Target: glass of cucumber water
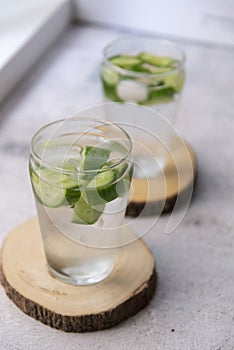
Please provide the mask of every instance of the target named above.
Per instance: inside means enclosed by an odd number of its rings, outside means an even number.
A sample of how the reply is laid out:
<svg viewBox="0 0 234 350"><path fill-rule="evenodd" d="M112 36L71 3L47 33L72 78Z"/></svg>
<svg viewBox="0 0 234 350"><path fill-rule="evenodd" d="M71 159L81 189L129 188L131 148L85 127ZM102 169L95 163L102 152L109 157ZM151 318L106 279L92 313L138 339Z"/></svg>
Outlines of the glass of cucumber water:
<svg viewBox="0 0 234 350"><path fill-rule="evenodd" d="M131 115L125 121L130 122L142 127L156 135L162 135L163 141L169 145L172 139L171 128L170 124L174 125L178 109L181 93L184 85L185 75L185 55L182 49L177 45L170 41L151 36L133 35L129 35L115 40L105 47L103 53L103 60L101 68L101 78L105 100L110 101L119 102L122 107L122 112L118 111L112 121L118 121L120 117L125 114L124 109L127 102L136 104L138 106L145 106L157 112L149 119L148 115L142 117L142 110ZM146 159L142 164L147 173L148 177L155 177L164 167L166 163L168 154L161 145L162 140L150 144L146 136L143 141L145 146L157 157L159 164L158 170L152 171L150 163L146 164ZM138 171L137 175L141 176ZM167 119L165 123L163 119Z"/></svg>
<svg viewBox="0 0 234 350"><path fill-rule="evenodd" d="M131 141L127 133L119 126L105 121L83 118L79 116L53 122L41 128L32 138L29 166L30 175L48 267L52 275L65 283L83 285L99 282L108 276L113 269L120 242L120 233L126 209L133 168L130 160L131 154Z"/></svg>

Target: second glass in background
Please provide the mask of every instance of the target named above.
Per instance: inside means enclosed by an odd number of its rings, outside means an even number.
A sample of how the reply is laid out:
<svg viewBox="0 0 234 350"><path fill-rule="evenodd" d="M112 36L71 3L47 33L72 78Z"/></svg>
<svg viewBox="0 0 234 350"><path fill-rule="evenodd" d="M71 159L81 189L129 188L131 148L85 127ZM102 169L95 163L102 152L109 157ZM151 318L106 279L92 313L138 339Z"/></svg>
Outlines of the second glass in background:
<svg viewBox="0 0 234 350"><path fill-rule="evenodd" d="M115 102L134 102L140 105L151 106L168 118L173 123L176 115L178 101L184 84L185 74L184 65L185 55L182 49L177 45L170 41L154 37L141 36L128 36L120 38L107 45L103 52L103 63L101 73L101 77L105 96L107 100Z"/></svg>
<svg viewBox="0 0 234 350"><path fill-rule="evenodd" d="M103 61L101 69L101 79L103 87L104 96L106 101L120 102L122 109L111 121L116 121L123 120L122 115L126 114L124 110L127 101L140 106L146 106L151 108L160 113L164 117L160 118L156 117L151 119L150 125L148 122L148 117L144 118L141 111L136 110L134 115L128 115L124 122L134 124L146 129L151 133L162 136L158 143L158 147L160 155L158 162L162 171L166 163L168 154L162 146L162 142L166 142L167 145L171 144L172 136L170 132L171 128L162 120L165 118L174 125L178 111L180 98L184 83L185 77L184 63L185 59L185 55L182 49L173 42L149 36L134 35L120 38L112 42L106 46L103 52ZM145 145L154 154L155 141L153 147L149 144L146 137ZM149 177L157 176L157 173L153 172L149 169L147 173Z"/></svg>

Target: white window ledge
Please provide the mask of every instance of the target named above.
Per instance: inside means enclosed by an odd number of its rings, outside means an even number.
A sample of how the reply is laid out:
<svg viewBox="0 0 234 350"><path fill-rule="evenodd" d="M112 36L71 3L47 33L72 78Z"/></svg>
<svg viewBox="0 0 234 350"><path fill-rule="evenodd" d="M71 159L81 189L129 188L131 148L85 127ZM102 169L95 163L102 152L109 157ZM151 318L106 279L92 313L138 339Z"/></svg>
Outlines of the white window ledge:
<svg viewBox="0 0 234 350"><path fill-rule="evenodd" d="M12 2L8 0L1 0L0 21L0 101L8 94L15 85L24 75L29 68L34 64L36 60L59 35L70 22L70 0L42 0L38 2L30 0L19 0Z"/></svg>

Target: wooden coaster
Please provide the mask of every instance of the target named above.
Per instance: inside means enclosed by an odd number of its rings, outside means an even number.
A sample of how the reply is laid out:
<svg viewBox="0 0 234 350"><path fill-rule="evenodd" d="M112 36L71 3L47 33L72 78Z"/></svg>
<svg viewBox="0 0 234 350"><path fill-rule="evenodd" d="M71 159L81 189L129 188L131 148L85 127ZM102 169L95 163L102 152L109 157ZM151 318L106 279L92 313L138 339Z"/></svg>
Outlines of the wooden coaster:
<svg viewBox="0 0 234 350"><path fill-rule="evenodd" d="M196 160L194 152L189 144L179 138L174 138L171 148L171 153L168 153L168 160L163 172L160 173L158 177L146 179L132 179L132 193L130 201L127 208L126 215L136 217L140 214L145 216L171 212L175 205L178 194L187 196L184 194L189 191L193 192L193 188L195 184L196 176Z"/></svg>
<svg viewBox="0 0 234 350"><path fill-rule="evenodd" d="M63 283L51 276L47 269L38 223L36 217L15 228L4 240L1 253L1 282L8 296L23 312L49 326L68 332L85 332L106 329L115 325L135 314L147 305L153 296L156 288L156 276L154 259L151 253L144 243L139 239L128 245L120 248L115 267L110 276L103 281L94 285L84 286L76 286Z"/></svg>

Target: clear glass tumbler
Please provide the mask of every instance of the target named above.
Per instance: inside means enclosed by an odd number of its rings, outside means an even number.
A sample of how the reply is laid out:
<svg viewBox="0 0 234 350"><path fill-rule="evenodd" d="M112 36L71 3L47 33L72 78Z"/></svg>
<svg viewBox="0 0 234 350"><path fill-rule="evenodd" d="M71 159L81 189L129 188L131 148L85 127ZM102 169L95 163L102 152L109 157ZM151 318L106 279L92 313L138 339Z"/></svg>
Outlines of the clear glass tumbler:
<svg viewBox="0 0 234 350"><path fill-rule="evenodd" d="M169 124L164 122L163 118L173 125L174 125L178 110L179 102L185 79L185 55L182 49L177 45L170 41L151 36L131 35L115 40L105 47L103 53L103 60L101 68L101 79L106 102L119 102L123 112L118 111L118 115L111 120L117 122L119 118L123 119L122 115L126 114L124 110L127 102L136 104L138 106L146 106L163 116L162 118L152 117L150 123L146 113L145 121L141 110L135 111L134 115L129 115L125 122L135 124L156 135L161 134L165 142L170 145L171 136ZM165 166L167 159L167 152L162 152L159 161L161 168ZM144 144L154 153L155 145L147 145L147 137ZM148 176L158 176L149 167Z"/></svg>
<svg viewBox="0 0 234 350"><path fill-rule="evenodd" d="M64 282L72 284L83 285L99 282L108 276L113 269L118 248L119 233L125 214L132 174L132 166L129 161L131 153L131 141L127 133L119 126L103 121L77 117L56 121L41 128L33 137L31 143L31 152L29 165L31 181L36 203L39 221L48 267L52 275Z"/></svg>

